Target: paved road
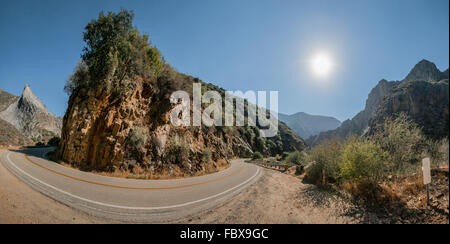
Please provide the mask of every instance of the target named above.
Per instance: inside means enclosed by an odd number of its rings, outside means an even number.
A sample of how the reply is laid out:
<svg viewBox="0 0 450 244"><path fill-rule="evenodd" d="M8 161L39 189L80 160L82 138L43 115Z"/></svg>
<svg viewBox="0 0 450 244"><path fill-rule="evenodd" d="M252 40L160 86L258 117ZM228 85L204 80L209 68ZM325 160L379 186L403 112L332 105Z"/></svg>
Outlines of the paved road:
<svg viewBox="0 0 450 244"><path fill-rule="evenodd" d="M97 217L126 222L161 222L172 221L192 215L204 210L209 209L237 194L243 189L255 182L261 176L262 172L258 166L244 163L243 160L233 160L229 168L220 172L203 176L182 179L168 180L138 180L109 177L80 171L65 167L48 160L44 156L50 149L46 148L34 149L0 151L0 162L16 176L34 189L64 204Z"/></svg>

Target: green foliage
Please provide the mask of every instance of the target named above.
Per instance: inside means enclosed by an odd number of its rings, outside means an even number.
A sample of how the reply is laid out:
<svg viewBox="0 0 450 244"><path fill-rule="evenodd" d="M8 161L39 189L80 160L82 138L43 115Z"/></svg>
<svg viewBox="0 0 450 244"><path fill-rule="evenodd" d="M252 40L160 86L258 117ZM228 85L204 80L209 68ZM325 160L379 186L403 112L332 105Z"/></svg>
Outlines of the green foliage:
<svg viewBox="0 0 450 244"><path fill-rule="evenodd" d="M170 146L167 151L166 158L170 163L177 164L181 164L189 160L190 155L190 151L188 146L187 145L183 143L178 143L180 144L175 144Z"/></svg>
<svg viewBox="0 0 450 244"><path fill-rule="evenodd" d="M131 128L129 135L130 144L136 148L140 148L144 146L146 142L148 137L148 133L144 128L136 127L132 129Z"/></svg>
<svg viewBox="0 0 450 244"><path fill-rule="evenodd" d="M421 131L416 124L411 121L405 113L400 113L397 117L387 117L384 122L377 126L375 133L371 136L370 140L372 140L380 146L380 147L389 154L390 170L395 174L405 174L413 170L415 166L421 159L425 141Z"/></svg>
<svg viewBox="0 0 450 244"><path fill-rule="evenodd" d="M210 149L205 149L202 154L202 158L203 162L205 162L209 163L211 161L212 157L212 153Z"/></svg>
<svg viewBox="0 0 450 244"><path fill-rule="evenodd" d="M359 139L354 139L348 143L342 153L341 160L339 164L340 168L339 177L343 182L351 182L360 183L366 185L374 185L386 177L387 155L378 145L371 141Z"/></svg>
<svg viewBox="0 0 450 244"><path fill-rule="evenodd" d="M137 29L132 24L134 14L130 11L122 10L118 13L109 12L105 15L102 11L96 20L90 21L86 27L82 37L86 44L83 50L82 56L82 61L77 67L67 83L65 89L69 94L78 87L85 85L88 87L96 86L100 84L105 86L105 88L120 95L127 95L133 88L133 79L137 75L145 79L156 78L160 75L164 68L165 62L159 51L156 47L151 46L148 35L141 35Z"/></svg>
<svg viewBox="0 0 450 244"><path fill-rule="evenodd" d="M305 166L306 162L306 156L304 152L295 151L290 153L289 154L286 159L286 163L301 165Z"/></svg>
<svg viewBox="0 0 450 244"><path fill-rule="evenodd" d="M255 143L256 149L257 151L262 152L266 152L267 150L266 145L266 141L264 137L257 137L256 140L256 145Z"/></svg>
<svg viewBox="0 0 450 244"><path fill-rule="evenodd" d="M79 62L75 68L74 72L69 78L66 82L64 89L67 94L71 95L76 88L84 86L89 86L90 78L88 69L87 65L83 62Z"/></svg>
<svg viewBox="0 0 450 244"><path fill-rule="evenodd" d="M340 157L342 153L343 147L343 143L336 139L331 139L323 142L317 146L312 149L309 154L309 161L313 163L306 168L307 179L312 182L323 184L325 184L330 181L333 182L335 181L338 175L339 171L339 163Z"/></svg>
<svg viewBox="0 0 450 244"><path fill-rule="evenodd" d="M254 152L252 156L252 160L259 160L263 159L263 155L259 152Z"/></svg>

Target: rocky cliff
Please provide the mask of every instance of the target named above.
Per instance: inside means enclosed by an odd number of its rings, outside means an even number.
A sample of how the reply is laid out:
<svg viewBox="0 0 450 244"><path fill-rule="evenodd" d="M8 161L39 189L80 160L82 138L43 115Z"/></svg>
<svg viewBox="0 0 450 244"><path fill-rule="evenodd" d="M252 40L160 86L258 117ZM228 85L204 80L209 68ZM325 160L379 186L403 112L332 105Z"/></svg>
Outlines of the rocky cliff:
<svg viewBox="0 0 450 244"><path fill-rule="evenodd" d="M448 135L448 106L449 102L448 77L448 69L443 72L438 70L435 64L426 60L422 60L416 65L402 81L391 81L381 80L371 91L366 102L365 109L359 113L352 119L344 121L340 127L334 130L323 132L318 135L307 140L308 144L314 146L326 139L333 138L343 139L353 134L361 135L365 133L370 133L377 123L383 121L386 117L394 115L400 112L406 112L414 122L421 126L425 134L434 138L439 138Z"/></svg>
<svg viewBox="0 0 450 244"><path fill-rule="evenodd" d="M310 137L318 134L321 132L327 131L335 129L341 125L341 122L335 118L327 116L313 115L308 114L303 112L299 112L291 115L287 115L279 113L278 115L279 119L292 129L302 138L306 139Z"/></svg>
<svg viewBox="0 0 450 244"><path fill-rule="evenodd" d="M45 106L33 93L28 85L26 85L21 96L17 98L13 99L13 101L7 108L0 112L0 118L13 126L25 136L29 139L33 139L36 141L49 139L54 136L60 135L62 123L61 119L49 112Z"/></svg>
<svg viewBox="0 0 450 244"><path fill-rule="evenodd" d="M409 75L404 81L393 89L390 93L385 96L382 102L378 107L376 113L370 118L368 132L371 133L377 124L381 123L388 116L404 112L421 128L424 134L433 139L440 139L449 135L449 86L448 73L440 72L429 72L438 70L433 63L430 69L423 69L423 66L419 66L423 72L419 73L415 71L414 79Z"/></svg>
<svg viewBox="0 0 450 244"><path fill-rule="evenodd" d="M128 169L136 165L159 174L182 175L213 171L225 165L228 159L235 157L249 157L255 151L259 151L267 155L273 155L288 150L302 150L305 146L304 142L291 130L281 123L278 135L272 138L265 138L259 137L259 129L255 127L176 127L170 124L169 115L174 106L167 100L170 94L164 91L167 87L166 77L162 77L158 80L152 80L134 79L135 88L128 96L119 98L107 92L104 88L92 89L81 89L74 91L70 98L68 108L64 118L61 144L59 152L61 159L87 169L110 170L117 168L123 168ZM182 83L182 87L188 92L193 83L200 80L181 74L177 74Z"/></svg>

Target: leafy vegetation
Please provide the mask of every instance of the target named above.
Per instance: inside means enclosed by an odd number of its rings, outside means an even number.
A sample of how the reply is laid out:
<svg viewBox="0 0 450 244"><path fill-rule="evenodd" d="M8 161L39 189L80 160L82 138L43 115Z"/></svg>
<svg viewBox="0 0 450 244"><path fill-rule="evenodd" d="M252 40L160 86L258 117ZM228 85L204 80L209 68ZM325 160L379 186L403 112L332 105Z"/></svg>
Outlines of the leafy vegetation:
<svg viewBox="0 0 450 244"><path fill-rule="evenodd" d="M126 95L133 87L133 80L135 76L139 76L145 79L156 79L162 72L165 66L165 62L161 54L157 48L151 45L148 35L141 35L137 29L132 24L134 16L133 12L123 9L118 13L109 12L106 14L102 11L96 20L92 20L85 28L83 35L83 39L86 44L81 55L82 60L76 68L74 74L70 76L65 87L66 91L71 94L74 90L80 87L85 87L89 88L101 85L105 87L108 91L112 91L119 95Z"/></svg>
<svg viewBox="0 0 450 244"><path fill-rule="evenodd" d="M210 149L206 149L203 151L202 158L203 162L209 163L212 159L212 153Z"/></svg>
<svg viewBox="0 0 450 244"><path fill-rule="evenodd" d="M334 139L324 141L309 151L304 162L310 162L305 165L306 171L305 179L320 185L334 184L347 190L355 196L364 199L377 202L379 196L385 196L390 194L378 194L386 188L380 188L379 184L389 184L390 180L412 175L420 170L420 161L425 156L430 156L434 162L443 162L448 165L448 140L440 141L427 140L422 134L419 128L403 113L396 116L387 118L384 123L380 124L372 135L363 137L354 136L342 141Z"/></svg>
<svg viewBox="0 0 450 244"><path fill-rule="evenodd" d="M184 163L188 161L190 156L190 151L188 146L184 143L179 143L170 146L167 151L166 159L171 163L176 164L180 164Z"/></svg>
<svg viewBox="0 0 450 244"><path fill-rule="evenodd" d="M348 182L355 183L359 187L361 191L369 194L376 186L378 182L385 179L388 176L385 174L387 166L387 155L381 148L381 147L372 141L361 139L354 139L347 144L343 150L339 165L340 170L338 175L341 182Z"/></svg>
<svg viewBox="0 0 450 244"><path fill-rule="evenodd" d="M305 165L306 163L306 156L304 152L296 151L289 153L287 157L286 158L285 162L290 164Z"/></svg>
<svg viewBox="0 0 450 244"><path fill-rule="evenodd" d="M148 137L148 133L144 128L136 127L130 131L129 137L130 143L133 147L140 148L144 146L146 142Z"/></svg>
<svg viewBox="0 0 450 244"><path fill-rule="evenodd" d="M378 125L374 134L369 138L379 145L382 149L388 153L388 159L390 163L388 170L395 174L406 174L410 172L412 167L422 159L422 152L425 148L425 139L420 129L415 123L411 121L405 113L401 113L397 116L393 117L388 117L383 123Z"/></svg>
<svg viewBox="0 0 450 244"><path fill-rule="evenodd" d="M263 159L263 155L259 152L254 152L252 156L252 160L259 160Z"/></svg>

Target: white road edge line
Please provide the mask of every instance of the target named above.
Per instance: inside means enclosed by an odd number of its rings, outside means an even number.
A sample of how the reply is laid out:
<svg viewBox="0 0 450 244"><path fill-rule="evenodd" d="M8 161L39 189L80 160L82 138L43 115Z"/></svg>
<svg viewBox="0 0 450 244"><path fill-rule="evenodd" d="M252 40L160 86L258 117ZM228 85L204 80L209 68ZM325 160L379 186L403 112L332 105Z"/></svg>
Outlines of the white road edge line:
<svg viewBox="0 0 450 244"><path fill-rule="evenodd" d="M254 175L245 181L236 186L217 194L198 200L170 206L150 207L134 207L114 205L100 202L91 200L78 196L77 196L46 183L32 176L21 169L15 164L14 164L10 158L10 152L8 152L7 157L8 161L18 170L23 174L42 184L59 192L80 200L102 206L116 208L120 209L135 210L155 210L175 208L182 207L197 203L211 199L224 194L233 190L247 183L257 176L260 171L259 167Z"/></svg>

